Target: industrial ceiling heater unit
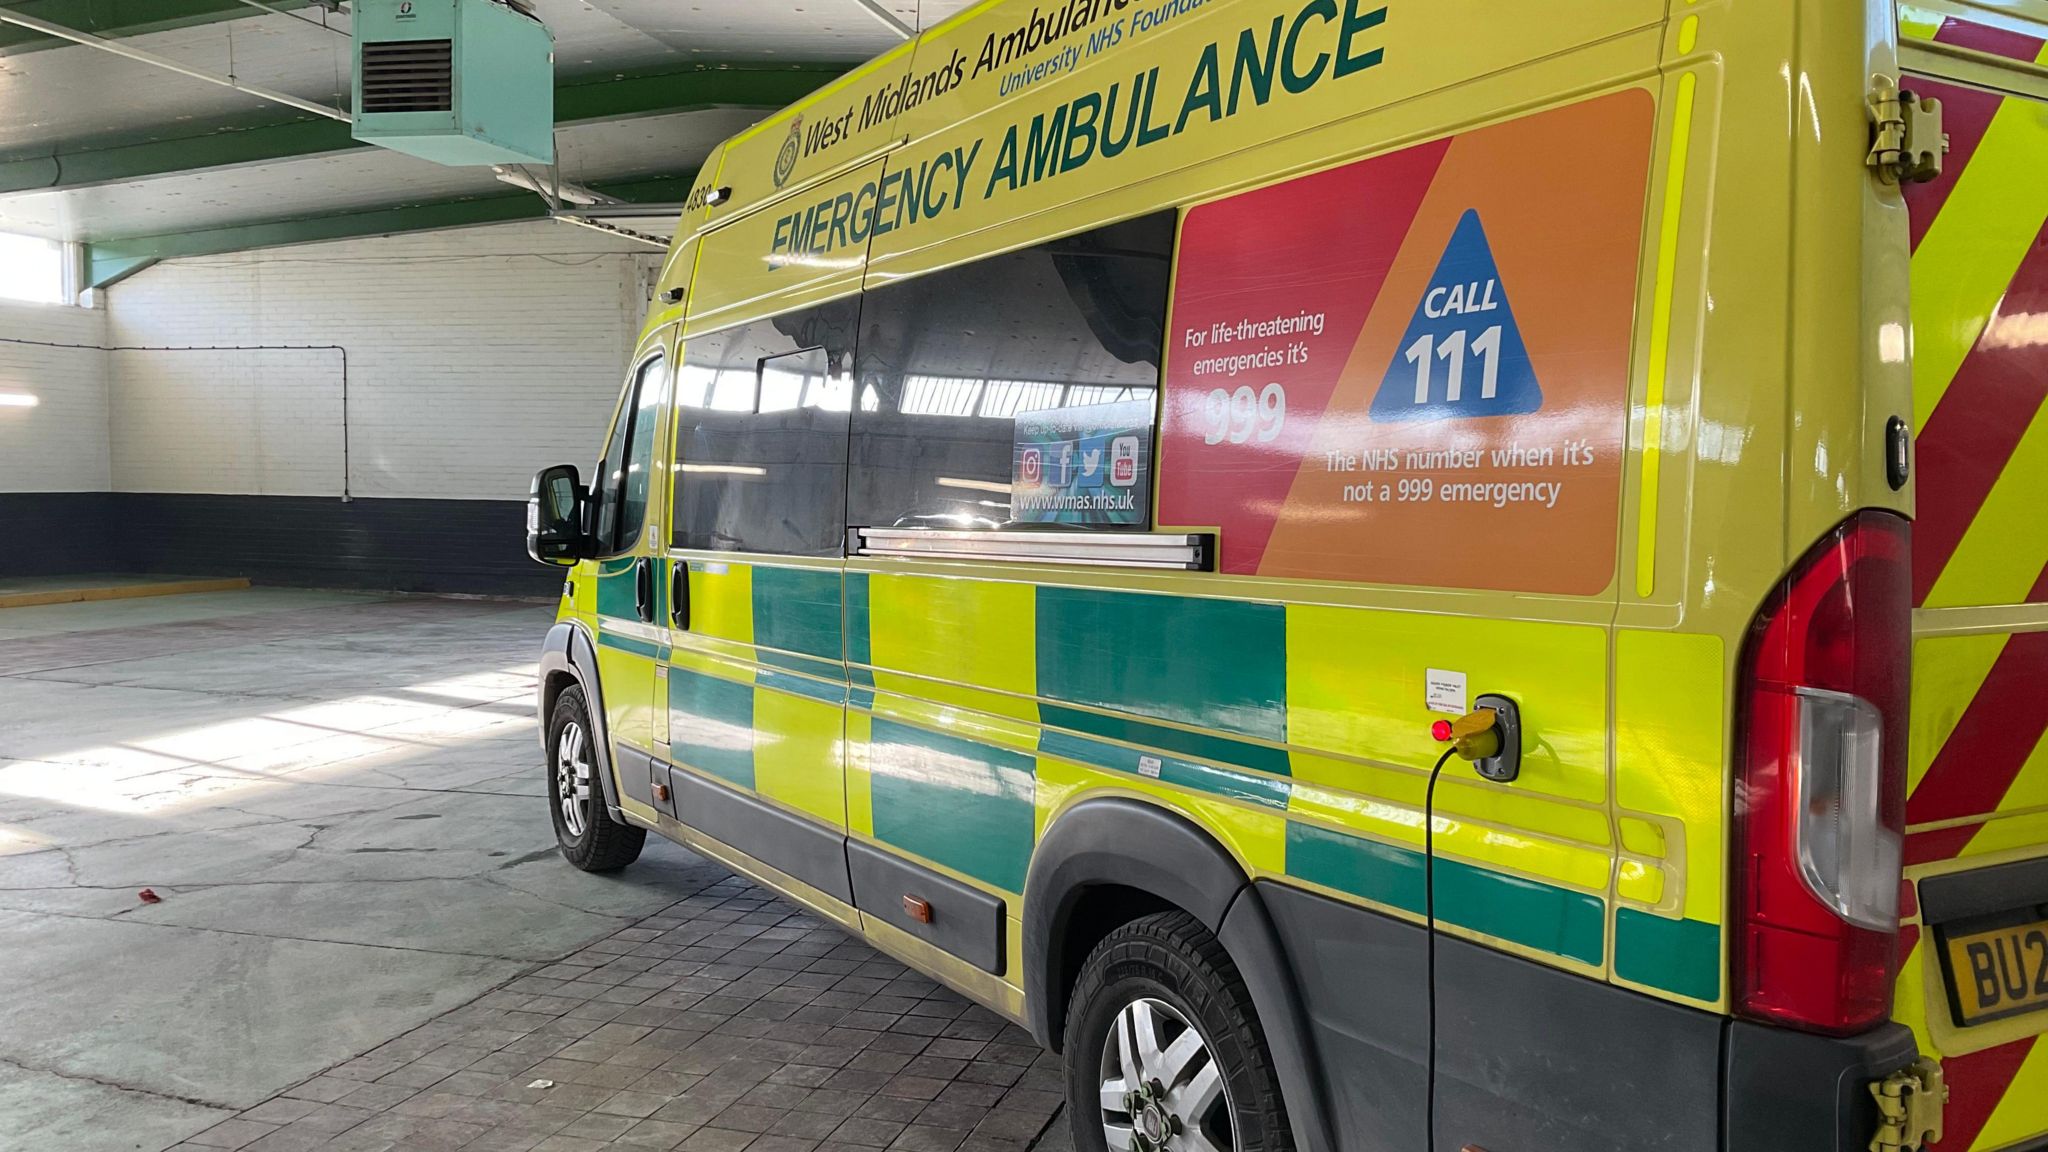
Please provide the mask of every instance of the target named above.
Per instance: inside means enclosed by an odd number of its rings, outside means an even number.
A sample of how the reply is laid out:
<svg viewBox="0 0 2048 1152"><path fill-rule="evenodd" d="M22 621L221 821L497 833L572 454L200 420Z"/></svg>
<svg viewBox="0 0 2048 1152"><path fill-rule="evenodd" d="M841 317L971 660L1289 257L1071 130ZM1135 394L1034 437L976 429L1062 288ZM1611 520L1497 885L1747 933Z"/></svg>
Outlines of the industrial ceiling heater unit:
<svg viewBox="0 0 2048 1152"><path fill-rule="evenodd" d="M355 53L353 138L452 166L553 162L553 35L522 0L355 0L351 7Z"/></svg>

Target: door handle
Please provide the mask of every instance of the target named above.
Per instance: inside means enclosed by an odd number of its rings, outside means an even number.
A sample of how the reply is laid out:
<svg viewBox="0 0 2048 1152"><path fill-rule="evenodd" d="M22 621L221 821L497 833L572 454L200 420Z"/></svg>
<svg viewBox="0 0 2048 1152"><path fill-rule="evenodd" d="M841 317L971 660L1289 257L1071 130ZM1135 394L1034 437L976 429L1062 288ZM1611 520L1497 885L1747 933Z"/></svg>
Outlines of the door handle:
<svg viewBox="0 0 2048 1152"><path fill-rule="evenodd" d="M638 617L644 623L652 623L654 616L654 592L652 562L649 557L643 556L636 563L635 580L635 606Z"/></svg>
<svg viewBox="0 0 2048 1152"><path fill-rule="evenodd" d="M678 559L672 561L670 609L671 622L675 628L687 631L690 627L690 613L688 571L688 561Z"/></svg>

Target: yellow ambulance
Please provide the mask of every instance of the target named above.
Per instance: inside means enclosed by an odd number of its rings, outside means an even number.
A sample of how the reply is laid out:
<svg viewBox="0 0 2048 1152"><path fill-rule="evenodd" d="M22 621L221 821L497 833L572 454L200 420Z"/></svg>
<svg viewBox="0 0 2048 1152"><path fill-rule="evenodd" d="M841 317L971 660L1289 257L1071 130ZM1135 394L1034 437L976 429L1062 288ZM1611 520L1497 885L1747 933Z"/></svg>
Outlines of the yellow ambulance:
<svg viewBox="0 0 2048 1152"><path fill-rule="evenodd" d="M582 869L622 868L652 830L715 858L1020 1024L1064 1057L1074 1138L1083 1152L1584 1152L2048 1148L2048 121L2048 1L2004 0L992 0L965 11L722 145L686 205L595 473L559 465L535 478L528 549L568 572L538 699L561 851Z"/></svg>

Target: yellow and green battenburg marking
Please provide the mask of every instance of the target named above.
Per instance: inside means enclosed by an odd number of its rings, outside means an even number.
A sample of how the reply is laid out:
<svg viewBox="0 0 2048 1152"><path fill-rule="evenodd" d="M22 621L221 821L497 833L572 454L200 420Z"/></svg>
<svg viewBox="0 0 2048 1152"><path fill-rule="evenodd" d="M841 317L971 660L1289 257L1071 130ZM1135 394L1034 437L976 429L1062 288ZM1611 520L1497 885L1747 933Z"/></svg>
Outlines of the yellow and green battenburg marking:
<svg viewBox="0 0 2048 1152"><path fill-rule="evenodd" d="M1346 759L1422 731L1384 703L1416 636L1457 622L1373 610L741 562L692 563L693 633L672 653L668 687L672 755L678 762L1010 896L1021 894L1042 819L1041 775L1061 781L1047 795L1106 785L1185 797L1184 812L1241 814L1216 831L1259 868L1411 918L1426 914L1426 886L1421 834L1421 765L1394 770ZM1610 839L1605 791L1604 725L1605 631L1590 626L1492 623L1505 677L1533 684L1532 667L1550 670L1548 716L1570 713L1574 735L1557 738L1587 763L1563 778L1587 795L1542 805L1548 832L1514 827L1538 819L1469 788L1439 830L1435 911L1440 922L1591 970L1608 963ZM1613 969L1621 981L1710 1003L1720 996L1719 879L1720 821L1721 735L1672 728L1668 717L1701 712L1623 697L1618 806L1647 813L1638 873L1689 877L1676 908L1624 893L1614 912ZM1686 636L1643 648L1643 657L1695 676L1668 690L1722 692L1719 641ZM1363 718L1348 735L1319 726L1341 706ZM1664 825L1687 858L1662 861Z"/></svg>

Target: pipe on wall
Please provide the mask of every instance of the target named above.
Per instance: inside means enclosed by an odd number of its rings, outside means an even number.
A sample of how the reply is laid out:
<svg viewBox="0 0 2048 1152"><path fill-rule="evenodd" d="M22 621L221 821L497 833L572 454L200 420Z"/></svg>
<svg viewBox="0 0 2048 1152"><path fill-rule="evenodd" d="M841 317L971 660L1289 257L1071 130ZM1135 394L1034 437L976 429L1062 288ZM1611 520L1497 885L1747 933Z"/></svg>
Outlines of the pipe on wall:
<svg viewBox="0 0 2048 1152"><path fill-rule="evenodd" d="M209 352L246 351L331 351L338 354L340 363L341 448L342 462L341 502L352 502L351 439L349 417L349 381L347 352L344 346L331 344L287 345L219 345L151 346L125 345L112 346L44 341L24 338L0 337L0 343L73 350L109 352L143 351L150 352L204 351Z"/></svg>

